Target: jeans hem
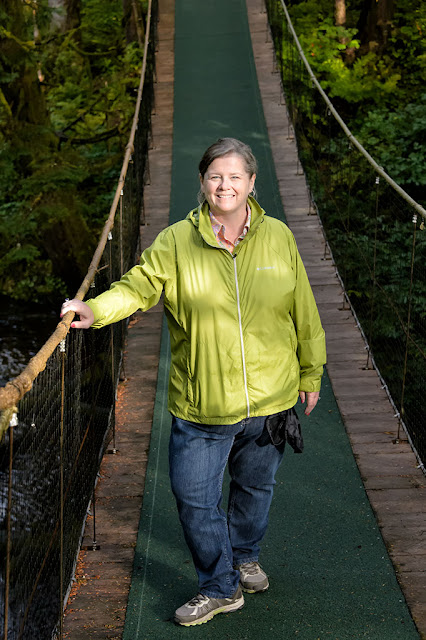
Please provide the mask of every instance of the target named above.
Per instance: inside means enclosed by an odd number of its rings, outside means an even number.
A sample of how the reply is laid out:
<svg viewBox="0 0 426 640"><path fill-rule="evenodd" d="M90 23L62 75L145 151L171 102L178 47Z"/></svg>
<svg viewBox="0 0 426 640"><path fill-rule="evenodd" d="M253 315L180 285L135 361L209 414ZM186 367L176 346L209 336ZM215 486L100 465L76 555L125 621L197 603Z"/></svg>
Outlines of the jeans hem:
<svg viewBox="0 0 426 640"><path fill-rule="evenodd" d="M253 562L257 562L258 564L258 556L255 557L243 558L240 560L238 560L234 558L234 568L240 565Z"/></svg>
<svg viewBox="0 0 426 640"><path fill-rule="evenodd" d="M232 598L236 593L238 589L238 585L237 588L229 595L218 594L214 592L213 592L203 589L200 592L201 594L206 596L210 598L219 599Z"/></svg>

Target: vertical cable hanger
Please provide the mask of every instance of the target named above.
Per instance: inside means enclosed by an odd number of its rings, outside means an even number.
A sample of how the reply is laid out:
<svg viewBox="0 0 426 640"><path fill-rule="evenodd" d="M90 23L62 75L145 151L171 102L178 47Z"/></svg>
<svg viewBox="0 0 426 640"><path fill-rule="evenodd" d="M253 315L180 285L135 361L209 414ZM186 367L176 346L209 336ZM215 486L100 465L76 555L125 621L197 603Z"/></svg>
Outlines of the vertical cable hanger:
<svg viewBox="0 0 426 640"><path fill-rule="evenodd" d="M404 403L405 399L406 382L407 374L408 352L410 337L410 329L411 319L413 286L414 264L416 252L416 241L417 223L418 217L416 212L412 219L413 226L412 237L411 262L410 269L410 279L408 299L407 324L404 359L403 373L401 394L400 407L400 412L398 422L397 436L396 441L399 442L402 423L405 417L405 407Z"/></svg>
<svg viewBox="0 0 426 640"><path fill-rule="evenodd" d="M107 454L115 454L119 452L116 446L116 437L115 414L116 391L115 388L115 352L114 329L112 323L110 326L110 337L111 359L111 403L112 401L111 410L112 434L112 448L107 450ZM112 263L112 233L110 233L109 237L110 271L110 282L113 282ZM122 203L122 190L120 201ZM122 211L121 206L119 211Z"/></svg>
<svg viewBox="0 0 426 640"><path fill-rule="evenodd" d="M125 271L123 251L123 220L124 204L123 200L124 196L124 192L122 188L121 192L120 203L120 272L120 277L122 277ZM123 319L120 323L121 327L121 344L124 349L126 331L126 323ZM120 371L118 374L120 380L126 380L125 369L125 360L123 356L121 360ZM117 453L116 444L114 440L113 453ZM114 438L115 436L115 419L114 421ZM132 203L133 198L131 193L130 200ZM113 400L115 404L115 394Z"/></svg>
<svg viewBox="0 0 426 640"><path fill-rule="evenodd" d="M65 368L66 346L66 341L65 339L59 344L61 360L61 395L60 418L60 445L59 449L60 473L60 571L59 579L60 583L59 590L59 604L60 608L59 615L59 639L63 640L64 605L64 426L65 404Z"/></svg>
<svg viewBox="0 0 426 640"><path fill-rule="evenodd" d="M375 182L376 186L375 209L375 225L374 234L373 257L373 262L372 285L370 310L369 327L367 347L367 361L364 369L367 370L372 369L371 354L371 348L373 337L373 323L375 307L376 279L377 246L378 215L379 205L379 191L380 177L376 176Z"/></svg>
<svg viewBox="0 0 426 640"><path fill-rule="evenodd" d="M18 426L17 411L13 411L9 426L9 459L8 482L7 513L7 532L6 555L5 586L4 615L4 640L8 640L9 607L10 589L10 571L11 561L12 539L11 521L12 499L12 495L13 483L12 479L13 465L13 443L14 427Z"/></svg>
<svg viewBox="0 0 426 640"><path fill-rule="evenodd" d="M93 520L92 535L92 544L82 545L80 550L89 551L96 551L101 549L101 547L98 543L96 537L96 502L95 485L93 488L92 499L88 511L88 515L92 515ZM99 474L96 475L99 477Z"/></svg>

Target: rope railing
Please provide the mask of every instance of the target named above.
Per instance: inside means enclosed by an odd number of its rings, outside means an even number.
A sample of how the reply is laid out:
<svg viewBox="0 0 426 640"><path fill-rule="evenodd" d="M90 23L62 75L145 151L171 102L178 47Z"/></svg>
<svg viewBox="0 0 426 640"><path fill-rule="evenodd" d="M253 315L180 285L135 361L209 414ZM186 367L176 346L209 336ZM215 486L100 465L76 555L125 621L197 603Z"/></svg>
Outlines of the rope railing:
<svg viewBox="0 0 426 640"><path fill-rule="evenodd" d="M327 238L325 259L333 259L344 288L343 307L351 308L366 341L366 360L361 366L367 369L375 366L395 410L395 442L403 435L409 439L423 469L426 458L425 404L424 397L426 354L426 247L424 230L426 210L386 173L351 132L326 94L312 70L299 41L284 0L266 0L266 6L287 108L292 126L288 137L295 137L300 161L306 176L313 212L318 213Z"/></svg>
<svg viewBox="0 0 426 640"><path fill-rule="evenodd" d="M79 301L84 299L97 272L109 235L113 228L118 205L121 199L128 169L134 149L134 145L142 99L145 81L148 51L148 47L151 25L151 8L152 0L150 0L147 17L145 40L141 73L133 121L117 186L111 207L96 249L86 275L75 296ZM68 312L59 324L54 332L34 357L30 361L26 368L15 378L7 383L5 387L0 388L0 411L13 408L16 404L31 387L33 382L39 373L43 371L49 358L69 331L71 323L74 317L74 312Z"/></svg>
<svg viewBox="0 0 426 640"><path fill-rule="evenodd" d="M70 312L64 316L51 336L21 374L0 390L0 603L0 637L7 640L63 638L63 608L67 600L87 517L93 521L93 540L89 548L97 550L94 494L100 461L112 438L110 453L116 453L114 412L117 385L119 381L126 327L125 321L95 332L69 331L74 314ZM98 295L135 264L143 212L144 183L148 175L148 149L151 142L151 117L154 95L157 0L150 0L148 4L142 66L133 122L119 178L108 217L87 273L75 297L82 299Z"/></svg>

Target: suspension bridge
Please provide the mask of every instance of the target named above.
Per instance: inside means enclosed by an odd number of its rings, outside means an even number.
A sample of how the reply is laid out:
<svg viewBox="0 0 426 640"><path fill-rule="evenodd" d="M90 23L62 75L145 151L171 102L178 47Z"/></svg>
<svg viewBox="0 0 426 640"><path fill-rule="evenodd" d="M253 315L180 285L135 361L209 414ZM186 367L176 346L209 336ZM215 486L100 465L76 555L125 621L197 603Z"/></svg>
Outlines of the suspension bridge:
<svg viewBox="0 0 426 640"><path fill-rule="evenodd" d="M114 201L97 250L77 298L96 296L129 268L162 228L186 216L198 191L197 164L203 149L220 136L231 135L250 143L259 162L258 199L269 214L286 221L294 233L312 285L327 337L328 361L319 405L309 418L302 417L307 447L303 456L286 455L280 473L261 560L272 581L268 593L246 598L245 609L190 630L198 637L251 638L261 634L279 638L405 640L426 637L426 505L424 405L424 311L416 296L424 279L424 210L387 176L352 135L322 91L302 52L282 0L220 0L210 3L152 0L149 4L143 66L135 119ZM185 631L171 623L174 610L196 592L195 574L183 539L168 481L167 443L170 420L166 410L168 337L160 306L123 323L98 331L72 332L68 316L21 375L0 390L0 520L1 524L0 623L4 640L43 638L123 638L127 640L180 637ZM316 143L309 139L306 119L325 121ZM379 270L380 257L387 254L399 262L391 274ZM386 318L395 329L393 338L386 341L376 320ZM403 251L393 245L393 228L403 234ZM323 157L329 160L327 176L320 170Z"/></svg>

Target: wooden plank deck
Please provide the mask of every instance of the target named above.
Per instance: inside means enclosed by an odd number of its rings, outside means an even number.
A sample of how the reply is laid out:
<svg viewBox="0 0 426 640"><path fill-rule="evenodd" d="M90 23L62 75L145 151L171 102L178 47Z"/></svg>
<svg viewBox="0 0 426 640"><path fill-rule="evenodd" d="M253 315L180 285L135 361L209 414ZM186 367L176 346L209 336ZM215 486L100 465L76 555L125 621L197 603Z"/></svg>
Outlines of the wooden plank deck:
<svg viewBox="0 0 426 640"><path fill-rule="evenodd" d="M328 370L369 498L374 509L413 616L421 632L426 634L425 478L417 468L414 455L406 441L395 446L396 423L391 406L375 371L362 369L366 360L365 346L350 310L342 308L343 295L333 264L323 259L325 246L321 226L315 215L309 215L309 199L304 175L296 175L297 160L295 142L287 139L288 123L278 74L272 74L273 54L266 18L259 0L247 0L250 27L259 82L282 197L287 218L296 238L318 302L327 338L329 360ZM122 634L142 497L156 386L162 310L158 307L145 314L136 316L129 333L126 357L126 382L120 385L117 412L117 455L106 455L102 463L97 491L97 540L102 549L96 552L81 552L76 587L67 608L64 637L73 640L103 639L119 640ZM174 0L160 0L159 45L157 60L156 113L153 119L154 148L150 153L151 184L145 191L146 225L140 230L145 248L168 222L171 172L173 83ZM91 542L91 519L88 519L85 545Z"/></svg>
<svg viewBox="0 0 426 640"><path fill-rule="evenodd" d="M426 479L407 440L396 443L397 423L392 406L375 370L364 370L367 359L366 346L350 310L342 308L343 293L335 268L330 260L324 260L325 241L320 221L316 215L310 215L309 197L305 177L298 166L295 140L288 138L289 124L278 72L273 74L274 55L266 14L260 0L246 0L255 61L264 110L283 204L288 223L296 238L317 301L326 335L328 359L327 368L336 398L370 502L374 511L409 607L422 637L426 639Z"/></svg>
<svg viewBox="0 0 426 640"><path fill-rule="evenodd" d="M156 389L162 319L162 304L146 313L134 315L129 329L125 359L125 381L119 385L116 413L117 455L105 455L101 465L99 482L96 491L96 536L100 551L80 551L75 584L67 606L64 624L64 637L73 640L107 639L118 640L122 638L142 501ZM149 246L157 235L168 223L172 151L174 57L174 0L159 0L158 47L156 64L155 111L152 120L153 148L149 154L150 184L145 186L144 199L146 218L141 230L141 249ZM93 519L88 517L83 544L90 545L92 541Z"/></svg>

